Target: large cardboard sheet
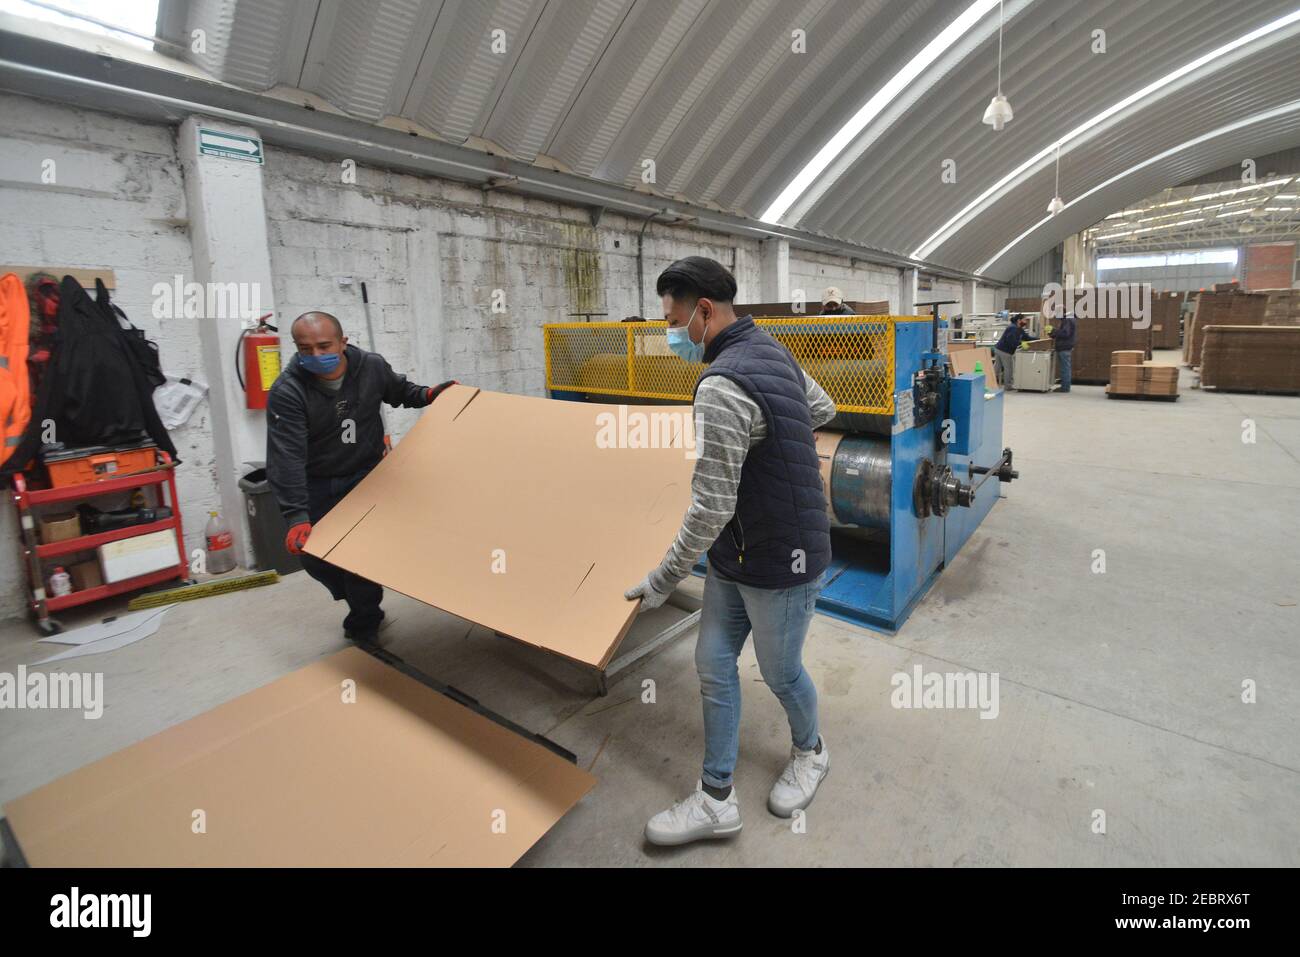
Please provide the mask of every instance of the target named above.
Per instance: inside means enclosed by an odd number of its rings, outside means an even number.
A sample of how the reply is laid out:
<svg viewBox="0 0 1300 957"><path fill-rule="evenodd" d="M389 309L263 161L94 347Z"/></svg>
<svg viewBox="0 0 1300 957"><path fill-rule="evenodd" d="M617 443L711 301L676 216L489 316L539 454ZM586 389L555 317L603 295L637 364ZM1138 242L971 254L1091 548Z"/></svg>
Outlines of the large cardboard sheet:
<svg viewBox="0 0 1300 957"><path fill-rule="evenodd" d="M306 552L397 591L514 638L592 666L605 666L635 617L638 606L622 597L666 554L689 504L694 457L689 407L601 405L525 397L455 386L443 393L384 461L312 530Z"/></svg>
<svg viewBox="0 0 1300 957"><path fill-rule="evenodd" d="M331 656L68 775L6 805L5 812L30 865L37 866L507 866L513 863L594 785L595 779L563 758L353 647Z"/></svg>

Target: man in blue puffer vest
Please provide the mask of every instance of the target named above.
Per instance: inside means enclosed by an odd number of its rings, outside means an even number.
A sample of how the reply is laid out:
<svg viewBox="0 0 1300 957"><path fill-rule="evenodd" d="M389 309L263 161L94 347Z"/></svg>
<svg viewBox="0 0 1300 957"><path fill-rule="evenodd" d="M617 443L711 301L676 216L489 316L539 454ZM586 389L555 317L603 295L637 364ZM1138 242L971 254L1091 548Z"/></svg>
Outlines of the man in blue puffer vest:
<svg viewBox="0 0 1300 957"><path fill-rule="evenodd" d="M693 405L697 457L692 483L692 501L676 539L660 564L626 595L646 609L660 606L707 548L709 563L696 651L703 701L705 745L702 779L694 793L648 821L645 837L654 844L669 845L738 834L742 820L732 780L738 753L741 694L737 660L751 630L761 675L786 710L792 733L791 759L769 793L768 810L785 818L810 804L829 767L829 753L818 729L816 690L800 656L830 556L829 521L813 430L829 422L837 410L825 391L800 368L789 351L746 316L738 319L732 306L738 284L721 264L703 257L688 257L671 264L656 281L668 324L668 345L683 361L707 363L697 385Z"/></svg>

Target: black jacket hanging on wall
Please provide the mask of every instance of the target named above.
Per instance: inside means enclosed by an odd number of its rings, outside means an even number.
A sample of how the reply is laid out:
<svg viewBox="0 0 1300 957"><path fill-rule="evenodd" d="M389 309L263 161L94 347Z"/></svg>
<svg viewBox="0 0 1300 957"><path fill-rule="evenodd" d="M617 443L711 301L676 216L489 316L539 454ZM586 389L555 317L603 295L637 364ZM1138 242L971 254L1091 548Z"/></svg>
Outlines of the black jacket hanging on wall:
<svg viewBox="0 0 1300 957"><path fill-rule="evenodd" d="M149 437L176 461L176 450L153 404L152 394L161 376L156 347L111 303L107 289L97 280L97 300L93 300L73 277L65 276L61 282L58 324L50 366L41 381L29 424L22 441L0 469L2 475L24 468L43 446L43 422L54 421L54 439L68 448L126 443ZM125 330L117 318L127 322Z"/></svg>

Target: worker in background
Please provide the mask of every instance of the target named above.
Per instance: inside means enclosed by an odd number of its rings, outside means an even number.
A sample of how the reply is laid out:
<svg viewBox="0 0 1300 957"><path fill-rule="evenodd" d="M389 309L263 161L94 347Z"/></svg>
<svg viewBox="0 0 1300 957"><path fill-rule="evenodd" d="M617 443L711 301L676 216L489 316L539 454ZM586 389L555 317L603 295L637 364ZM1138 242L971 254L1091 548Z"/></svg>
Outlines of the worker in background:
<svg viewBox="0 0 1300 957"><path fill-rule="evenodd" d="M1023 314L1017 313L1012 317L1011 321L994 347L994 359L998 378L1005 389L1011 385L1013 359L1015 352L1032 339L1032 335L1028 330L1028 320Z"/></svg>
<svg viewBox="0 0 1300 957"><path fill-rule="evenodd" d="M658 278L671 350L684 360L708 365L696 386L693 409L696 437L692 500L676 538L661 563L625 595L641 601L641 611L661 606L707 548L709 563L695 655L702 690L705 745L702 778L693 794L650 819L645 834L651 843L667 845L734 835L742 825L733 779L738 753L741 689L736 662L751 631L761 676L785 708L793 739L790 760L770 791L767 808L780 817L790 817L811 802L829 767L829 753L819 731L816 688L802 663L802 650L830 555L829 524L813 431L835 416L836 406L821 387L804 373L788 350L746 316L738 319L732 306L738 285L730 272L714 260L691 256L673 263Z"/></svg>
<svg viewBox="0 0 1300 957"><path fill-rule="evenodd" d="M1060 383L1060 392L1067 393L1071 391L1072 368L1072 351L1077 341L1077 321L1073 313L1064 313L1061 317L1051 319L1045 330L1049 337L1054 340Z"/></svg>
<svg viewBox="0 0 1300 957"><path fill-rule="evenodd" d="M844 295L839 288L831 286L826 288L823 293L822 300L821 315L852 315L852 310L844 304Z"/></svg>
<svg viewBox="0 0 1300 957"><path fill-rule="evenodd" d="M452 381L432 388L415 384L393 371L384 358L349 344L337 317L317 310L297 317L290 330L297 351L270 389L267 407L267 478L289 527L285 545L289 552L300 556L307 573L327 587L334 600L346 600L349 611L343 622L346 637L358 642L374 642L385 613L380 608L383 587L302 552L312 528L377 465L386 452L381 403L407 408L427 407Z"/></svg>

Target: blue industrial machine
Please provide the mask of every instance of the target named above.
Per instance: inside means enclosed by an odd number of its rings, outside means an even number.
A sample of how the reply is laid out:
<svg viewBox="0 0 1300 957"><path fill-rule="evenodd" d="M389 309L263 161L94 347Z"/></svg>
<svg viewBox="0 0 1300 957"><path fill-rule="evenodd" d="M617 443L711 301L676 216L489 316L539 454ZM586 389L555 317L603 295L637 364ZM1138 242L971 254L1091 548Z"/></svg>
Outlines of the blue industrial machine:
<svg viewBox="0 0 1300 957"><path fill-rule="evenodd" d="M764 317L757 322L790 348L802 367L829 392L840 412L816 437L832 524L833 560L817 607L826 614L879 630L896 631L997 502L1001 485L1016 478L1010 449L1002 447L1003 392L987 389L984 374L953 374L942 346L947 337L935 303L931 316ZM576 400L651 402L689 402L699 371L671 355L663 345L664 323L566 323L546 326L547 382L551 397Z"/></svg>
<svg viewBox="0 0 1300 957"><path fill-rule="evenodd" d="M930 320L894 323L894 413L891 419L842 415L832 422L851 431L818 434L819 450L829 462L829 501L832 518L833 560L818 604L819 610L847 621L895 632L998 501L1001 484L1016 479L1011 450L1002 447L1003 392L987 390L984 374L953 375L939 347L941 326L937 315Z"/></svg>

